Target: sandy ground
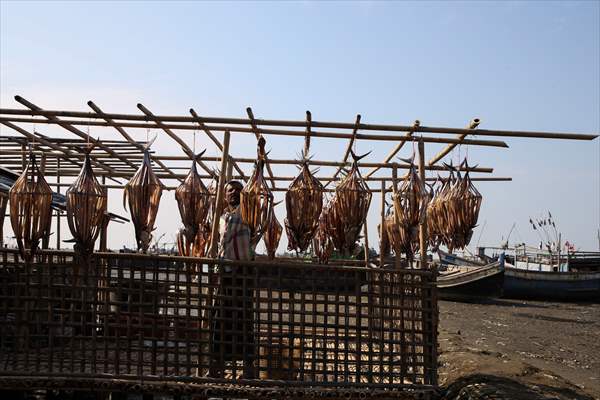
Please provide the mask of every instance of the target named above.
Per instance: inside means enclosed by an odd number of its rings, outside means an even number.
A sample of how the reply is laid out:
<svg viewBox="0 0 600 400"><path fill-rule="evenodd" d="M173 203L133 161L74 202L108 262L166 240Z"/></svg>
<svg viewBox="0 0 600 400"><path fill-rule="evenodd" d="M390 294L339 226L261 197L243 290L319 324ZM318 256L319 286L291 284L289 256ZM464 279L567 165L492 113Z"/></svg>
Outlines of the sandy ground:
<svg viewBox="0 0 600 400"><path fill-rule="evenodd" d="M557 303L511 300L499 300L484 304L459 303L442 301L439 305L440 311L439 341L440 345L440 385L464 386L466 382L489 384L502 388L503 398L518 399L600 399L600 304Z"/></svg>

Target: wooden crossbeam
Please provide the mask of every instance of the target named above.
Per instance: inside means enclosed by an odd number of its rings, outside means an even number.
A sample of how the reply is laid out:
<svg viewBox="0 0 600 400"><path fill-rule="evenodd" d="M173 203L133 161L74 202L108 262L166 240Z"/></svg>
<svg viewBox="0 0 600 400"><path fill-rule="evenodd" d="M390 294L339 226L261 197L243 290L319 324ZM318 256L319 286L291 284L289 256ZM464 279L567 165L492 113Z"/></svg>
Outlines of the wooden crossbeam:
<svg viewBox="0 0 600 400"><path fill-rule="evenodd" d="M258 140L261 135L260 131L257 124L252 110L251 107L247 107L246 111L249 117L249 122L252 128L252 130ZM265 161L265 165L267 169L268 174L271 181L272 187L275 187L275 183L273 179L273 173L267 156L265 153L264 157Z"/></svg>
<svg viewBox="0 0 600 400"><path fill-rule="evenodd" d="M195 118L198 125L215 144L222 153L223 150L223 146L220 142L202 121L201 117L195 112L193 108L190 108L190 114ZM236 170L240 175L245 182L248 178L245 175L243 171L238 165L230 155L229 161Z"/></svg>
<svg viewBox="0 0 600 400"><path fill-rule="evenodd" d="M434 165L454 149L459 143L450 143L443 149L431 159L428 161L428 165ZM480 123L480 119L475 118L469 122L467 129L474 130L478 127ZM457 139L461 141L465 139L468 133L462 133L457 136Z"/></svg>
<svg viewBox="0 0 600 400"><path fill-rule="evenodd" d="M357 113L355 125L346 147L342 163L346 163L351 150L355 140L356 140L358 129L361 119L361 115ZM343 169L343 166L340 166L336 171L333 176L334 179L328 182L324 186L326 187L336 178Z"/></svg>
<svg viewBox="0 0 600 400"><path fill-rule="evenodd" d="M170 137L180 145L185 154L187 154L190 160L194 160L207 172L214 177L216 176L215 172L211 169L201 160L196 158L193 152L186 143L173 132L163 124L163 122L158 118L149 110L145 106L138 102L137 106L147 117L152 118L161 129Z"/></svg>
<svg viewBox="0 0 600 400"><path fill-rule="evenodd" d="M112 126L130 143L137 149L142 152L144 151L144 146L134 140L124 129L116 124L111 118L107 117L103 117L104 120ZM153 158L154 162L166 172L174 177L175 175L166 165L159 160ZM103 113L101 109L95 104L91 100L86 104L97 114L102 115ZM179 178L175 178L175 179L183 180Z"/></svg>
<svg viewBox="0 0 600 400"><path fill-rule="evenodd" d="M396 145L384 159L383 163L388 163L402 148L407 141L402 141ZM413 129L406 133L405 137L407 138L412 137L414 133L414 129L420 127L420 121L416 119L413 125ZM381 168L379 167L374 167L364 176L369 177L373 175L377 171Z"/></svg>

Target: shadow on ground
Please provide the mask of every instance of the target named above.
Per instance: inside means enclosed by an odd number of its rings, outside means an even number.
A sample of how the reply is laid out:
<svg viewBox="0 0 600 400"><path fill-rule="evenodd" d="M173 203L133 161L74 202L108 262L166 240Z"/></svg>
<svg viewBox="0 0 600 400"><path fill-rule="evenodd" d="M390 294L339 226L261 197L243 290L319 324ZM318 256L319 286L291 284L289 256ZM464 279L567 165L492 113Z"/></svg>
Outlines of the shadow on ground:
<svg viewBox="0 0 600 400"><path fill-rule="evenodd" d="M555 386L536 384L527 384L508 378L482 374L475 374L468 376L462 377L450 384L445 392L444 400L595 400L593 398L563 386Z"/></svg>

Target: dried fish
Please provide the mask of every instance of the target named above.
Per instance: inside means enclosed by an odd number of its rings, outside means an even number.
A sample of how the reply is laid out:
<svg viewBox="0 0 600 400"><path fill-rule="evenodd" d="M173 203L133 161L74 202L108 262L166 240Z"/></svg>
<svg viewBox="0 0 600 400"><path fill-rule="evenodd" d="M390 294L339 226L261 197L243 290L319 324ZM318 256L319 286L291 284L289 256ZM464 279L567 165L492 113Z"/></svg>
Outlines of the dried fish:
<svg viewBox="0 0 600 400"><path fill-rule="evenodd" d="M201 257L205 255L206 249L208 229L208 218L211 207L211 196L209 191L203 183L197 171L196 162L194 159L190 171L183 182L175 191L175 195L184 228L180 230L178 237L178 246L180 255ZM204 153L204 151L194 158L199 159Z"/></svg>
<svg viewBox="0 0 600 400"><path fill-rule="evenodd" d="M52 191L37 166L34 153L29 154L29 162L22 174L16 181L9 191L10 207L10 218L13 231L22 257L27 261L31 261L40 241L49 230L51 222L51 213Z"/></svg>
<svg viewBox="0 0 600 400"><path fill-rule="evenodd" d="M323 186L313 175L310 170L308 164L308 160L305 159L302 165L300 173L291 183L285 196L287 217L284 222L288 239L288 250L295 250L303 253L308 248L318 226L323 204L323 195L324 191Z"/></svg>
<svg viewBox="0 0 600 400"><path fill-rule="evenodd" d="M252 175L243 189L240 194L240 209L243 222L247 224L251 232L251 244L254 246L260 239L266 227L266 222L273 206L273 195L266 182L263 172L266 156L264 149L265 143L265 139L261 136L258 142L257 161Z"/></svg>
<svg viewBox="0 0 600 400"><path fill-rule="evenodd" d="M451 171L449 177L435 193L428 209L428 226L432 239L431 243L435 245L444 244L451 252L455 249L461 249L467 246L472 238L473 230L476 226L482 201L482 196L474 186L469 176L468 165L466 159L462 164L468 171L463 175L451 165L446 165Z"/></svg>
<svg viewBox="0 0 600 400"><path fill-rule="evenodd" d="M272 260L275 256L276 250L277 250L282 233L283 229L281 225L277 219L274 210L275 206L280 203L275 203L271 208L266 223L266 227L263 238L267 252L268 258Z"/></svg>
<svg viewBox="0 0 600 400"><path fill-rule="evenodd" d="M327 218L331 203L323 208L316 231L313 238L313 250L320 263L327 264L327 263L333 252L334 248L333 240L329 234L328 223L328 216Z"/></svg>
<svg viewBox="0 0 600 400"><path fill-rule="evenodd" d="M5 221L4 215L6 214L6 210L9 200L8 196L3 194L4 193L0 193L0 242L0 246L4 246L3 238L4 240L4 231L3 233L4 219Z"/></svg>
<svg viewBox="0 0 600 400"><path fill-rule="evenodd" d="M125 186L123 199L124 205L128 202L133 224L134 224L137 245L138 249L146 254L152 238L152 233L162 193L163 185L153 172L149 152L149 146L152 142L145 147L143 161L139 168L129 182Z"/></svg>
<svg viewBox="0 0 600 400"><path fill-rule="evenodd" d="M328 234L332 239L335 247L341 254L346 255L352 254L356 248L356 243L360 237L363 223L368 213L372 195L366 183L362 177L358 169L358 161L367 155L357 156L351 151L352 156L354 161L350 170L337 187L326 216Z"/></svg>
<svg viewBox="0 0 600 400"><path fill-rule="evenodd" d="M95 176L91 164L90 153L93 149L93 146L86 151L84 163L79 175L73 184L69 188L66 193L66 208L68 225L75 242L74 249L80 254L86 256L93 252L94 244L104 225L107 211L107 193L105 188L100 185Z"/></svg>
<svg viewBox="0 0 600 400"><path fill-rule="evenodd" d="M429 194L424 183L419 176L414 162L414 158L405 161L410 164L409 170L400 187L393 195L393 210L386 219L386 227L390 242L396 254L404 253L410 261L419 247L419 224L423 220L429 201Z"/></svg>

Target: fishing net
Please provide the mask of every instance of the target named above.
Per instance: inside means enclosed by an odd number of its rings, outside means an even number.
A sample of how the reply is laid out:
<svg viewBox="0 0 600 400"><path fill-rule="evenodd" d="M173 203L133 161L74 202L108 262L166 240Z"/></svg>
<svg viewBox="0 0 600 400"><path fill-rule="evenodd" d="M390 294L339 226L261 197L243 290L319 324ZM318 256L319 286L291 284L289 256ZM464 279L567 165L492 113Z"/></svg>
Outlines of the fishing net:
<svg viewBox="0 0 600 400"><path fill-rule="evenodd" d="M299 252L304 252L308 248L318 226L323 204L323 196L324 190L322 184L312 174L308 166L308 162L304 162L301 168L300 174L292 181L285 196L286 212L287 217L284 222L288 239L288 250L295 250Z"/></svg>
<svg viewBox="0 0 600 400"><path fill-rule="evenodd" d="M51 215L52 191L37 166L34 153L30 153L28 165L9 191L10 207L10 220L20 253L25 260L31 261L40 241L48 233L51 222Z"/></svg>

